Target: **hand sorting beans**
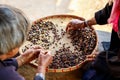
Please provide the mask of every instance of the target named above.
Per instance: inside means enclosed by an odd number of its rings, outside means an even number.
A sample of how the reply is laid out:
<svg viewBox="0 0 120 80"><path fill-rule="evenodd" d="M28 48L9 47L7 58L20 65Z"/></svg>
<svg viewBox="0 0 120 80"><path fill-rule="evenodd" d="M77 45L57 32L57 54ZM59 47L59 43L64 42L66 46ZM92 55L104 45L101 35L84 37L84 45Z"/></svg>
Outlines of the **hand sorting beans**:
<svg viewBox="0 0 120 80"><path fill-rule="evenodd" d="M54 55L55 54L53 58L53 62L49 65L49 68L55 69L66 68L74 66L78 64L79 64L85 60L86 55L91 54L94 49L96 45L97 39L96 40L96 35L93 29L89 27L86 27L80 30L74 30L69 31L69 36L67 33L67 39L69 39L70 40L65 43L64 41L60 42L60 40L66 36L66 34L65 29L60 29L56 27L62 27L57 24L52 23L54 22L48 21L42 21L42 20L38 22L33 25L32 26L28 34L27 40L33 43L34 44L38 44L40 45L45 49L51 50L51 46L55 51ZM71 46L68 46L68 44L71 44ZM60 22L63 24L64 24L64 22ZM37 62L36 60L35 62ZM61 47L58 47L59 46Z"/></svg>

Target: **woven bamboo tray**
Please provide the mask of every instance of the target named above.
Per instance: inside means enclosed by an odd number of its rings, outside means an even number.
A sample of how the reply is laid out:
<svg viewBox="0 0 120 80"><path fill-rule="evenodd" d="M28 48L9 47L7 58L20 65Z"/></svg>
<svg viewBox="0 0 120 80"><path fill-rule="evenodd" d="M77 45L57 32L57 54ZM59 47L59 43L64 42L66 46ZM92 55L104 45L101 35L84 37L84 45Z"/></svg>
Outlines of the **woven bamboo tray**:
<svg viewBox="0 0 120 80"><path fill-rule="evenodd" d="M45 21L50 21L55 23L59 25L60 26L65 26L64 29L65 31L66 26L71 19L76 19L85 20L82 18L77 16L71 15L51 15L53 16L49 16L42 18L41 18L37 20L32 23L33 25L42 20ZM51 72L66 72L75 70L81 67L82 65L86 60L85 58L85 60L77 65L67 68L55 69L46 69L46 71ZM34 45L30 42L28 41L26 42L21 46L19 50L20 54L23 54L23 50L21 49L24 49L27 44L28 46L28 47L32 45ZM96 32L95 33L96 37L96 42L95 43L96 45L93 50L91 54L93 54L97 48L98 42L98 38ZM35 62L35 60L34 60L29 64L31 64L36 67L38 66ZM95 31L95 29L91 26L91 28Z"/></svg>

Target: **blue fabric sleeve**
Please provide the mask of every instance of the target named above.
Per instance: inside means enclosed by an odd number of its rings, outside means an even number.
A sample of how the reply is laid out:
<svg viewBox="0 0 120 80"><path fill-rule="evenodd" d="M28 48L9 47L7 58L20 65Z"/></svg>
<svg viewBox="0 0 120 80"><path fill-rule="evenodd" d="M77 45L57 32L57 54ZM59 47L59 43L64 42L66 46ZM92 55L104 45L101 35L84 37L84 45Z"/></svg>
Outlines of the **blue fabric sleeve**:
<svg viewBox="0 0 120 80"><path fill-rule="evenodd" d="M15 67L16 69L15 70L19 69L18 68L18 63L16 59L15 58L11 58L11 59L4 60L3 62L5 66L11 66L11 65Z"/></svg>
<svg viewBox="0 0 120 80"><path fill-rule="evenodd" d="M25 80L24 77L23 77L15 70L18 68L18 64L16 59L14 58L10 59L9 59L2 61L0 61L0 80Z"/></svg>
<svg viewBox="0 0 120 80"><path fill-rule="evenodd" d="M35 76L34 80L44 80L41 76L37 75L39 76Z"/></svg>

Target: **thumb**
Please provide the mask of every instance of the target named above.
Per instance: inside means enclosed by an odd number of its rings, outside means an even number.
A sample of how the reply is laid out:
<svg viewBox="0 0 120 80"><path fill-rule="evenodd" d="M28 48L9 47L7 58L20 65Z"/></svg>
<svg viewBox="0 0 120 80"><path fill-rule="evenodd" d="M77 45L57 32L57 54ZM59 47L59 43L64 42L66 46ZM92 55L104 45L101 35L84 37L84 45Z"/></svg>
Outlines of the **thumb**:
<svg viewBox="0 0 120 80"><path fill-rule="evenodd" d="M44 56L44 55L45 54L41 53L40 52L39 57Z"/></svg>

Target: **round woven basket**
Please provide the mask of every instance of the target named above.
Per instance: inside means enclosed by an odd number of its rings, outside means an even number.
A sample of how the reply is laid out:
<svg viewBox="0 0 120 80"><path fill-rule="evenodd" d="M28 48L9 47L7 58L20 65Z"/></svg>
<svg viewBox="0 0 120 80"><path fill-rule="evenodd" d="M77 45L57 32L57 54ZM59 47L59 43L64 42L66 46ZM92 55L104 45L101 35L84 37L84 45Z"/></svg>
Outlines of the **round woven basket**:
<svg viewBox="0 0 120 80"><path fill-rule="evenodd" d="M71 19L76 19L85 20L82 18L77 16L71 15L51 15L53 16L49 16L42 18L41 18L37 20L32 23L33 25L42 20L45 21L50 21L55 23L59 25L60 26L64 25L65 27ZM68 68L54 69L46 69L46 71L51 72L66 72L75 70L81 67L82 65L86 60L82 61L84 62L79 63L79 64ZM30 43L32 46L32 43L28 41L26 42L21 46L19 50L20 54L23 54L23 50L21 49L25 48L26 45L29 45L30 47ZM98 42L98 38L96 32L95 33L96 37L96 40L95 45L96 45L93 50L91 54L92 55L95 51L97 48ZM37 67L38 66L35 62L34 60L30 63L34 66ZM95 29L91 26L91 28L95 31ZM63 23L61 23L62 20Z"/></svg>

